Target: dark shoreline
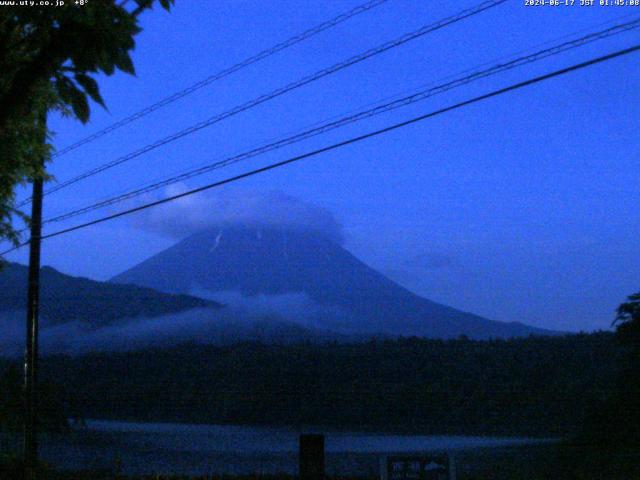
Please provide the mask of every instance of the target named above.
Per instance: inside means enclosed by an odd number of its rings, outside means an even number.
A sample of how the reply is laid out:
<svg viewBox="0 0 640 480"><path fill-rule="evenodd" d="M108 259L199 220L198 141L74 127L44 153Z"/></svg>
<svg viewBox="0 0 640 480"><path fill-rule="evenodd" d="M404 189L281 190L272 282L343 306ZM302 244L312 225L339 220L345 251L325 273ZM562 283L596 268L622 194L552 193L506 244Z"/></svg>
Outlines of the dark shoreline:
<svg viewBox="0 0 640 480"><path fill-rule="evenodd" d="M463 431L459 429L426 430L408 426L384 426L352 424L319 424L309 425L254 423L235 423L231 422L225 423L202 423L174 420L143 420L136 418L125 418L121 417L115 418L105 417L101 418L86 418L85 422L101 421L108 422L117 422L137 424L175 425L199 427L219 426L228 427L266 429L308 433L322 433L326 432L339 433L355 433L377 434L385 436L392 435L425 436L483 437L492 438L525 438L547 443L560 442L563 437L540 433L534 434L527 432L499 432L489 433L481 431ZM74 426L70 418L70 424L72 429L83 427Z"/></svg>
<svg viewBox="0 0 640 480"><path fill-rule="evenodd" d="M557 450L554 446L539 446L495 447L487 447L456 451L455 457L457 480L484 480L488 478L495 480L512 480L516 479L539 480L551 478L549 474L555 470ZM118 472L118 466L114 464L113 468L103 469L74 470L47 468L39 478L50 480L105 480L109 479L130 480L247 480L294 480L298 478L296 474L286 473L266 474L262 473L248 474L225 474L206 472L199 474L184 474L180 473L170 474L155 473L128 475ZM327 475L327 480L371 480L378 479L377 471L367 475Z"/></svg>
<svg viewBox="0 0 640 480"><path fill-rule="evenodd" d="M599 458L585 458L584 451L578 448L566 450L567 446L554 443L535 443L526 445L479 446L452 451L456 460L457 480L521 480L575 479L594 480L604 478L620 480L634 480L640 477L640 466L637 461L640 457L626 458L619 456L605 465L601 465ZM64 468L59 464L49 465L38 478L42 480L105 480L109 479L130 480L275 480L295 480L297 469L277 472L262 472L257 469L252 473L219 473L225 471L213 468L213 463L206 468L176 469L172 472L161 467L148 469L148 473L126 472L126 462L122 462L117 454L108 464L98 468ZM378 478L379 458L384 454L372 452L366 455L356 453L347 455L352 462L367 460L370 466L367 474L351 474L345 471L338 474L328 471L327 480L373 480ZM19 480L15 468L10 475L10 466L0 461L0 479ZM184 464L194 468L197 463L189 463L192 458L187 456ZM335 461L336 453L328 453L327 462ZM98 436L93 441L101 443L106 439ZM138 461L144 463L147 457L141 456ZM122 448L121 444L115 443L114 448ZM291 454L294 461L298 456ZM18 465L14 458L13 466Z"/></svg>

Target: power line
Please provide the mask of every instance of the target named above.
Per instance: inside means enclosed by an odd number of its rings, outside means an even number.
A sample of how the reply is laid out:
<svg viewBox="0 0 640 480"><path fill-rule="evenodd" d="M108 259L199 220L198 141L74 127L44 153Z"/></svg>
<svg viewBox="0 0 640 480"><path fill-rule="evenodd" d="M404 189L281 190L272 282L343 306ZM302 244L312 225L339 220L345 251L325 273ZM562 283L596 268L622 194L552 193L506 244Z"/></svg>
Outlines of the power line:
<svg viewBox="0 0 640 480"><path fill-rule="evenodd" d="M340 142L247 172L175 195L77 225L50 233L42 236L41 240L58 236L121 217L166 203L259 174L340 148L408 126L445 113L467 106L513 91L597 64L639 51L640 44L602 56L514 84L431 112L411 119ZM29 240L21 244L5 251L0 253L0 257L30 243Z"/></svg>
<svg viewBox="0 0 640 480"><path fill-rule="evenodd" d="M503 55L493 59L445 76L439 80L443 82L496 63L509 61L532 51L590 31L597 27L603 27L616 23L634 16L634 14L626 14L595 24L590 27L580 29L534 45L524 49L519 50L508 55ZM176 178L174 174L167 176L157 177L151 181L147 180L123 189L114 194L104 196L94 204L97 208L105 203L113 204L112 200L121 199L126 200L140 189L146 188ZM282 134L268 140L269 144L289 138L293 135L299 134L317 126L360 112L358 108L352 108L347 111L312 123L304 128ZM414 94L417 89L406 89L399 93L366 103L359 108L378 106L386 102L403 98L409 93ZM196 168L193 172L216 164L207 163ZM613 27L618 28L629 26L628 30L632 29L631 22ZM433 81L419 88L433 87L438 84ZM251 148L252 150L266 146L256 142ZM49 222L63 220L56 217L45 220ZM27 229L22 229L20 233Z"/></svg>
<svg viewBox="0 0 640 480"><path fill-rule="evenodd" d="M195 177L227 166L301 141L352 123L400 108L465 85L477 80L489 77L508 70L544 59L587 44L640 27L640 18L632 21L596 32L508 61L437 86L432 87L372 108L321 125L216 162L144 186L130 191L57 216L45 219L44 223L58 222L111 205L143 195L169 185Z"/></svg>
<svg viewBox="0 0 640 480"><path fill-rule="evenodd" d="M396 47L400 46L410 41L475 15L506 2L508 0L488 0L435 23L424 26L417 30L409 33L343 61L277 89L208 119L157 141L119 158L90 170L57 185L45 191L45 195L53 193L92 176L131 160L157 148L203 129L291 91L313 82ZM16 206L21 207L28 203L31 199L27 199Z"/></svg>
<svg viewBox="0 0 640 480"><path fill-rule="evenodd" d="M59 157L139 119L184 97L212 83L228 76L240 70L299 43L339 24L353 17L379 6L389 0L372 0L337 16L260 52L197 82L185 88L106 127L64 148L53 154L52 158Z"/></svg>

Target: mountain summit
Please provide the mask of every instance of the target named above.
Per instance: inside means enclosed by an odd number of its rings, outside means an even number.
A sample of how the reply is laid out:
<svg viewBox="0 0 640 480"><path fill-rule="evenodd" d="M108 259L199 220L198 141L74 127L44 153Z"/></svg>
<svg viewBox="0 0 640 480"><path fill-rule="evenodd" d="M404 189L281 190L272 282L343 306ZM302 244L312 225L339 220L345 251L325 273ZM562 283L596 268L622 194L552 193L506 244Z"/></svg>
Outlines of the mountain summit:
<svg viewBox="0 0 640 480"><path fill-rule="evenodd" d="M466 335L472 338L500 338L549 333L520 323L508 323L493 321L434 302L419 296L400 286L365 264L335 242L317 233L294 228L274 227L253 227L236 225L209 229L193 235L113 278L112 282L133 284L171 293L188 294L214 298L216 293L235 292L244 298L291 295L301 295L309 301L309 310L315 311L314 326L343 333L409 335L437 338L449 338Z"/></svg>

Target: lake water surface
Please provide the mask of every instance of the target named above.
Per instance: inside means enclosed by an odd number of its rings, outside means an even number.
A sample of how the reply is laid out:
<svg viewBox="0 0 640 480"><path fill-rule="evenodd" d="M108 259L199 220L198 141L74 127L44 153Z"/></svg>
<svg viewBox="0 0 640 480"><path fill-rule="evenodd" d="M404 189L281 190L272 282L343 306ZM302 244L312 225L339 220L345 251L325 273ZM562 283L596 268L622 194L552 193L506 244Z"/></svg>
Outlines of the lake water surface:
<svg viewBox="0 0 640 480"><path fill-rule="evenodd" d="M489 447L503 447L538 443L546 441L523 438L403 435L378 433L325 431L312 427L306 429L157 423L137 423L114 421L89 420L85 429L62 435L42 435L41 455L45 460L58 467L112 469L119 465L120 471L127 474L157 473L188 474L226 473L231 474L258 473L297 473L299 433L325 433L327 473L331 475L378 475L380 458L387 454L436 451L456 451Z"/></svg>

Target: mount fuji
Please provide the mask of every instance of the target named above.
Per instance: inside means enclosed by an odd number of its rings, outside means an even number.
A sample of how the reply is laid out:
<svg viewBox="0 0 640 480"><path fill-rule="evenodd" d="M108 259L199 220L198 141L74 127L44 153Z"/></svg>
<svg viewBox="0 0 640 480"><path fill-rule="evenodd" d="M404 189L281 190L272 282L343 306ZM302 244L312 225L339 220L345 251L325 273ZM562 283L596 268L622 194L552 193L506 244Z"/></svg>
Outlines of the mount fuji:
<svg viewBox="0 0 640 480"><path fill-rule="evenodd" d="M187 294L220 301L231 294L250 303L258 299L275 299L284 315L304 326L351 335L417 336L435 338L453 338L463 335L476 339L498 338L557 333L514 322L498 322L437 303L417 295L397 284L365 264L333 240L319 233L295 227L229 224L208 229L192 235L113 278L112 282L137 285L175 294Z"/></svg>

